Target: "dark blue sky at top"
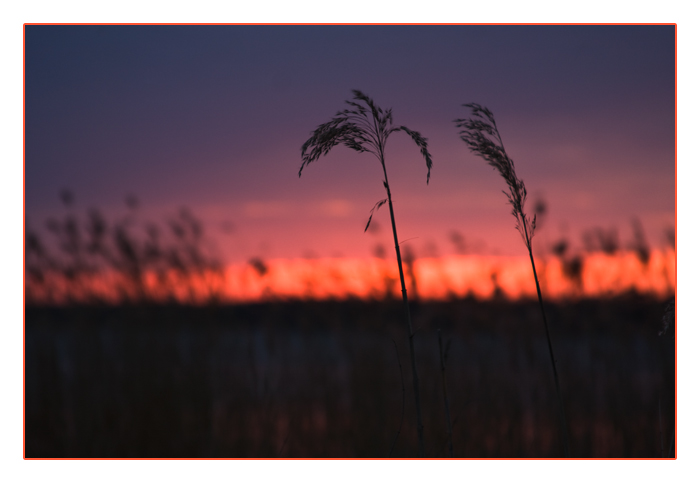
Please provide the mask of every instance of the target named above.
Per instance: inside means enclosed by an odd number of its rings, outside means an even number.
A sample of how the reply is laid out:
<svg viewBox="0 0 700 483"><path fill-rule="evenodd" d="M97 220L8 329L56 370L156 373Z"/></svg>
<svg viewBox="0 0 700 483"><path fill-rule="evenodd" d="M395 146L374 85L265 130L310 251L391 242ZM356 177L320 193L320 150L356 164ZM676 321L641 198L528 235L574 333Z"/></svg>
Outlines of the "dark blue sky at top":
<svg viewBox="0 0 700 483"><path fill-rule="evenodd" d="M292 230L289 213L245 222L245 202L291 202L340 198L358 202L358 212L337 227L355 224L382 194L378 171L352 152L332 154L297 180L301 145L316 126L332 117L355 88L365 91L381 105L394 108L395 120L427 135L436 166L430 188L425 189L425 169L410 143L395 140L396 157L412 156L405 171L388 162L390 180L393 172L398 184L418 200L473 191L485 181L499 193L501 179L467 152L450 121L468 114L462 103L479 101L495 113L508 150L532 193L545 185L549 203L586 181L594 198L615 200L610 185L624 179L641 188L620 189L620 206L583 204L613 224L648 211L674 213L675 32L673 26L30 26L25 29L25 189L27 218L57 208L59 190L70 187L83 205L114 207L130 192L140 197L145 205L174 208L183 204L222 216L227 211L235 224L263 237L271 230ZM414 211L416 227L424 216L434 223L454 224L460 214L445 210L438 216ZM651 180L660 180L656 191L642 196ZM498 203L492 208L507 217L507 208ZM641 200L634 214L632 196ZM414 188L403 176L418 179ZM297 240L297 245L312 244L307 238ZM288 255L278 248L269 254Z"/></svg>

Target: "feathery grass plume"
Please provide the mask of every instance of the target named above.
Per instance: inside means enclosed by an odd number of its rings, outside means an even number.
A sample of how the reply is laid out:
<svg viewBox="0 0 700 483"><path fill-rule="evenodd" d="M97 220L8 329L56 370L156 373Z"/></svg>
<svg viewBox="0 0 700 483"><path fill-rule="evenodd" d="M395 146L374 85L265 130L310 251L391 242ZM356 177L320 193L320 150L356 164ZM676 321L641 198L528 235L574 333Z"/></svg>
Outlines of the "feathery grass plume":
<svg viewBox="0 0 700 483"><path fill-rule="evenodd" d="M490 110L477 104L470 103L463 106L471 108L474 119L458 119L454 121L461 129L460 134L461 138L469 147L471 151L485 159L489 165L496 169L505 180L510 192L503 191L512 207L512 213L516 220L516 228L520 233L528 249L531 249L531 241L534 234L536 223L536 214L531 220L524 212L524 207L527 195L527 191L524 182L518 178L515 172L513 160L508 156L503 145L493 114Z"/></svg>
<svg viewBox="0 0 700 483"><path fill-rule="evenodd" d="M404 126L393 127L392 109L384 110L375 104L373 100L359 90L353 90L353 99L346 102L349 107L339 112L328 122L319 126L301 148L302 164L299 171L299 177L307 165L325 155L336 145L341 144L356 151L371 153L380 161L384 176L383 185L387 195L386 200L378 201L372 210L365 229L369 228L373 214L386 202L389 207L405 312L412 366L414 392L416 408L419 457L425 455L421 409L420 404L418 379L413 338L414 334L412 326L395 220L392 200L385 163L385 147L389 136L395 132L402 131L409 135L419 148L427 166L427 182L429 183L432 159L427 147L427 140L419 133Z"/></svg>
<svg viewBox="0 0 700 483"><path fill-rule="evenodd" d="M524 181L516 176L513 160L507 155L492 112L488 109L476 103L463 104L471 111L472 118L468 119L455 119L455 123L460 130L460 136L472 152L481 157L505 179L508 187L508 192L504 191L512 208L512 213L516 220L516 226L528 250L530 258L547 339L550 357L560 409L560 417L566 458L570 457L567 424L556 365L539 282L535 266L532 250L532 239L534 235L536 226L536 214L531 218L525 214L525 204L527 193Z"/></svg>
<svg viewBox="0 0 700 483"><path fill-rule="evenodd" d="M417 132L411 130L405 126L393 127L393 117L391 108L385 111L375 104L373 100L359 90L353 90L354 97L352 101L345 101L352 109L340 110L332 120L319 126L302 146L302 164L299 171L299 177L307 165L323 156L328 154L333 147L341 143L350 148L359 152L369 152L379 159L384 168L384 149L389 136L393 133L399 131L404 131L410 136L420 149L428 167L427 180L428 184L433 161L427 149L427 140ZM385 189L388 183L385 179Z"/></svg>

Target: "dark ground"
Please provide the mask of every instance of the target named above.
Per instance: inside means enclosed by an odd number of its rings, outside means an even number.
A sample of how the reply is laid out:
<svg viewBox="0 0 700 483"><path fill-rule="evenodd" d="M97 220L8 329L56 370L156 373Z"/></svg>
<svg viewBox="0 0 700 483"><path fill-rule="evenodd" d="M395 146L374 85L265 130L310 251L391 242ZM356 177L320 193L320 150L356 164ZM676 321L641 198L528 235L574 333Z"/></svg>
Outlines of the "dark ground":
<svg viewBox="0 0 700 483"><path fill-rule="evenodd" d="M417 457L414 398L401 301L377 302L348 301L344 302L275 302L246 306L26 307L25 358L25 457ZM541 316L536 302L457 300L413 306L413 315L427 454L431 457L449 457L436 329L441 328L444 341L450 340L446 371L455 457L563 457L557 402ZM665 303L631 295L611 300L592 300L546 306L568 419L572 457L658 457L667 456L674 438L674 332L659 336ZM391 450L402 420L402 371L405 390L405 412L397 441Z"/></svg>

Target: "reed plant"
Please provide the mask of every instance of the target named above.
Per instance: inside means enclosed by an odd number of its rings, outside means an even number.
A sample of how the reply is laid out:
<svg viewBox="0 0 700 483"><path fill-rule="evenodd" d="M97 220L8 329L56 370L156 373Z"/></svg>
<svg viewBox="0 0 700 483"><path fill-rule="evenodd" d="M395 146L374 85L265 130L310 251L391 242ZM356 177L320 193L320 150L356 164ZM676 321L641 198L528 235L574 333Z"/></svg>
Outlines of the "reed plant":
<svg viewBox="0 0 700 483"><path fill-rule="evenodd" d="M375 104L373 100L359 90L353 90L353 99L346 102L349 107L337 113L329 122L319 125L308 140L303 145L301 149L302 164L299 171L299 176L307 165L325 155L335 146L341 144L360 153L366 152L375 156L380 162L384 177L383 184L387 197L377 202L372 209L365 230L369 228L374 213L384 204L388 204L390 215L402 293L411 360L416 412L416 423L418 439L418 453L422 458L425 454L418 378L413 337L414 333L412 325L396 225L391 192L386 169L385 156L386 143L391 134L402 131L409 135L420 149L428 169L427 182L429 182L432 159L427 147L427 140L419 133L404 126L394 127L392 109L384 110Z"/></svg>
<svg viewBox="0 0 700 483"><path fill-rule="evenodd" d="M535 233L536 223L536 214L531 218L525 214L525 204L527 192L524 182L516 174L513 161L507 154L493 114L489 109L475 103L471 103L462 105L471 110L471 119L455 119L455 124L460 130L460 137L473 153L481 157L501 175L507 183L508 191L504 191L512 208L512 213L516 220L516 228L519 232L528 250L546 334L550 358L559 405L560 421L566 458L570 456L569 441L565 412L552 344L544 307L542 295L535 265L532 247L532 239Z"/></svg>

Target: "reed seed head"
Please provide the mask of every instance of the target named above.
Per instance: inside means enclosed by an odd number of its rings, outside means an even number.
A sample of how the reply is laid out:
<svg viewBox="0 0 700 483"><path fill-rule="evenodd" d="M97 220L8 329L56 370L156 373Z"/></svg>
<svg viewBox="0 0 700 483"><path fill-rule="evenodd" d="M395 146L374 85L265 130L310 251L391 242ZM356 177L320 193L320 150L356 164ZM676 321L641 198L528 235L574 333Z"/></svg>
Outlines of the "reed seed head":
<svg viewBox="0 0 700 483"><path fill-rule="evenodd" d="M531 249L531 242L536 226L536 213L531 219L525 215L524 208L527 192L524 182L516 175L513 161L506 152L492 112L487 108L475 103L463 104L471 110L472 117L468 119L455 119L455 123L460 130L460 137L468 146L471 151L486 160L488 164L498 171L505 180L510 192L503 191L512 207L512 213L516 220L516 228L520 233L527 247Z"/></svg>
<svg viewBox="0 0 700 483"><path fill-rule="evenodd" d="M353 99L345 102L349 107L337 113L329 122L319 125L308 140L303 144L301 150L302 164L299 171L299 177L305 166L329 153L332 148L339 144L343 144L349 148L359 152L370 152L384 164L384 151L386 142L390 134L399 131L404 131L409 135L420 149L428 168L427 181L429 182L432 165L432 159L427 147L427 139L417 132L411 130L405 126L394 127L392 109L384 110L375 104L373 100L359 90L353 90Z"/></svg>

